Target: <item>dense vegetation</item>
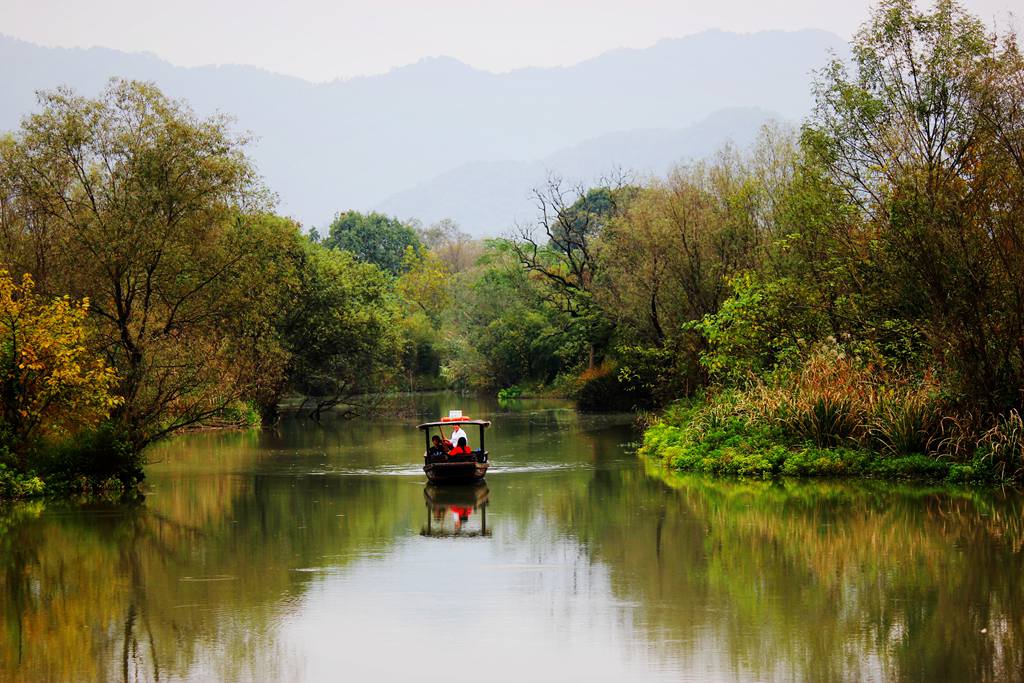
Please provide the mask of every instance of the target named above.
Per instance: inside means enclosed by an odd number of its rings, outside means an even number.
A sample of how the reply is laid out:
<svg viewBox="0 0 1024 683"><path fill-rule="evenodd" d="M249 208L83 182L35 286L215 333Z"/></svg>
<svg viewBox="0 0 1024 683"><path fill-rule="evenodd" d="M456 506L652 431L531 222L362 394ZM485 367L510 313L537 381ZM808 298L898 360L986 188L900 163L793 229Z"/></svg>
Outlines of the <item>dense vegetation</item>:
<svg viewBox="0 0 1024 683"><path fill-rule="evenodd" d="M555 180L539 193L540 226L489 246L483 269L462 285L464 328L471 330L452 376L502 385L543 383L574 392L582 407L656 408L682 398L648 430L643 451L680 468L761 476L787 473L946 477L962 480L1020 478L1024 471L1024 188L1024 62L1015 33L993 34L955 3L941 1L926 12L903 0L886 0L854 38L852 64L835 61L819 72L813 85L818 106L798 131L769 126L751 150L725 149L706 162L679 168L667 178L637 184L619 180L594 188L565 188Z"/></svg>
<svg viewBox="0 0 1024 683"><path fill-rule="evenodd" d="M18 132L0 141L0 391L4 403L0 425L0 496L36 492L43 482L81 488L128 485L141 478L142 451L154 441L190 426L273 418L284 395L297 393L312 400L315 412L389 385L401 354L400 308L393 298L390 275L345 251L323 247L306 238L294 222L272 215L272 199L224 118L201 119L148 84L116 81L95 101L63 91L40 94L41 111L26 118Z"/></svg>
<svg viewBox="0 0 1024 683"><path fill-rule="evenodd" d="M816 109L799 130L770 125L748 151L731 148L658 179L609 178L593 187L568 186L555 177L536 191L538 221L503 239L475 242L447 220L429 227L379 214L339 213L322 238L273 213L275 201L245 154L245 143L223 118L201 119L148 84L116 81L95 101L63 91L40 94L40 108L0 145L0 497L38 492L46 482L82 488L130 483L141 478L142 452L153 441L192 426L274 420L286 399L317 418L327 409L356 413L368 394L394 388L483 388L510 397L538 391L575 396L583 409L660 410L678 400L648 430L643 451L677 467L746 475L855 473L980 479L1024 476L1024 63L1015 34L991 34L957 4L943 0L924 12L906 0L884 0L854 40L852 64L833 62L815 76Z"/></svg>
<svg viewBox="0 0 1024 683"><path fill-rule="evenodd" d="M792 148L762 147L751 158L755 181L775 184L764 203L756 202L751 240L752 264L729 273L730 297L688 326L702 338L701 363L718 382L699 405L674 410L648 432L644 449L683 468L754 474L867 472L919 474L964 479L1019 478L1024 472L1024 428L1020 413L1024 388L1024 65L1016 35L987 35L982 25L952 2L940 2L929 12L919 12L908 1L884 2L854 40L852 70L837 61L820 73L816 83L817 107ZM768 442L779 445L774 455L755 446Z"/></svg>

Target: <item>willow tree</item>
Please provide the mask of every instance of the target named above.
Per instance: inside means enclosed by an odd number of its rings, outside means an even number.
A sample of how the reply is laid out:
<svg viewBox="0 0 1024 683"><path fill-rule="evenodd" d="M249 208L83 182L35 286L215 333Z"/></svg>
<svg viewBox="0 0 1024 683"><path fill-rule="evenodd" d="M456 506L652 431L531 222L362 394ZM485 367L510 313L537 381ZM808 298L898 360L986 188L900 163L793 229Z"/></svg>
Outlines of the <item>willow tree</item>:
<svg viewBox="0 0 1024 683"><path fill-rule="evenodd" d="M95 100L62 89L39 94L40 111L25 118L18 131L0 144L0 238L7 270L33 273L40 291L90 300L89 314L100 351L117 371L123 403L112 414L136 450L162 435L211 415L244 393L254 380L253 366L240 356L235 327L245 304L246 273L257 267L249 217L266 212L271 202L243 148L246 140L232 133L225 117L199 118L185 104L168 99L152 85L114 79Z"/></svg>

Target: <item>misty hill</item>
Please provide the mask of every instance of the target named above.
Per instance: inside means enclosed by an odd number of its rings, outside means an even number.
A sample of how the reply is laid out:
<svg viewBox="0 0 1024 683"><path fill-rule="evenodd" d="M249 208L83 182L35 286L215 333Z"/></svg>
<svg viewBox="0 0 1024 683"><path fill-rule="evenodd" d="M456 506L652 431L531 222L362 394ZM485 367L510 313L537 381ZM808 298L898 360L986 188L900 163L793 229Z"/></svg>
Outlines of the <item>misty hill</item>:
<svg viewBox="0 0 1024 683"><path fill-rule="evenodd" d="M829 32L808 31L737 34L714 31L661 42L645 50L618 49L570 67L522 69L503 74L484 73L450 58L430 58L379 76L316 84L246 66L176 67L153 56L102 49L47 48L0 36L0 62L12 68L0 69L0 129L13 129L21 116L35 108L33 91L65 84L88 96L97 93L111 75L153 81L171 96L186 98L201 115L221 111L237 116L239 127L259 137L251 152L271 187L282 197L282 210L310 225L324 225L337 210L395 203L397 194L473 162L549 162L548 157L589 140L615 134L634 136L630 131L685 128L721 109L756 106L796 120L810 109L810 72L826 63L830 49L845 54L844 41ZM436 214L439 204L420 205L403 201L404 215ZM463 205L493 200L494 194L461 197ZM597 173L619 162L617 158L594 159ZM498 206L482 213L489 225L501 212ZM441 211L470 225L469 214ZM603 150L623 149L631 146L606 144Z"/></svg>
<svg viewBox="0 0 1024 683"><path fill-rule="evenodd" d="M389 197L374 208L379 211L403 217L416 217L428 224L448 216L458 216L461 226L476 234L499 234L515 223L532 222L537 212L531 190L542 186L549 176L557 176L567 184L599 182L602 174L624 172L637 179L653 175L664 175L679 163L707 158L728 142L742 148L750 145L764 124L783 119L779 115L756 108L722 110L691 126L679 129L641 129L607 134L558 151L538 161L515 161L471 162Z"/></svg>

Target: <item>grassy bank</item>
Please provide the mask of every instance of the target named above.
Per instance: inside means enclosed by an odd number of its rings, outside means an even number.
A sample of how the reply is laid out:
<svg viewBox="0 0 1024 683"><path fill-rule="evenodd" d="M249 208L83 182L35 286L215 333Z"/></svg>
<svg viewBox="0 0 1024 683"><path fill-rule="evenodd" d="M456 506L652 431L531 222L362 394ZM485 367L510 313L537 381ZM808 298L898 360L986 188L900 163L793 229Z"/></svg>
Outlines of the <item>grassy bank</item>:
<svg viewBox="0 0 1024 683"><path fill-rule="evenodd" d="M790 438L776 425L753 424L736 415L721 418L716 413L717 403L698 401L677 404L668 409L659 420L645 431L640 453L673 469L711 474L763 478L780 476L817 477L847 476L958 482L995 481L1000 477L982 457L963 463L924 454L889 454L852 445L820 446L811 441Z"/></svg>
<svg viewBox="0 0 1024 683"><path fill-rule="evenodd" d="M743 388L722 389L671 405L646 429L640 454L675 470L760 478L780 476L815 477L860 477L982 483L1018 482L1024 479L1024 423L1017 411L983 420L959 411L927 380L904 380L869 369L860 369L841 357L814 359L797 372L757 382Z"/></svg>

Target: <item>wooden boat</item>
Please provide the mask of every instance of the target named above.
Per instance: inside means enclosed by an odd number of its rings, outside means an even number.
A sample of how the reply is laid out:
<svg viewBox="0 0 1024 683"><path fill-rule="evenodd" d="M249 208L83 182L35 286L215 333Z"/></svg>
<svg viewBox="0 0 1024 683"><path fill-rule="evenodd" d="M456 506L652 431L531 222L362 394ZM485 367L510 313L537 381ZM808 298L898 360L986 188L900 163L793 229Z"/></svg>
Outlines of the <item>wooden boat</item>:
<svg viewBox="0 0 1024 683"><path fill-rule="evenodd" d="M417 427L425 433L424 471L431 483L473 483L483 479L489 467L489 460L485 445L484 430L492 424L488 421L457 417L421 424ZM431 453L431 431L435 429L442 438L446 438L443 428L457 425L476 425L479 429L479 448L468 454L452 456L441 454Z"/></svg>

